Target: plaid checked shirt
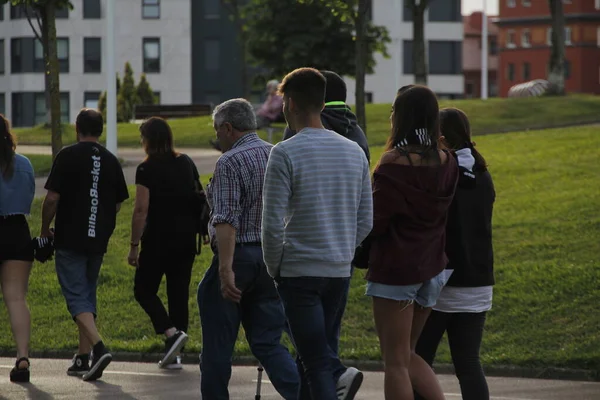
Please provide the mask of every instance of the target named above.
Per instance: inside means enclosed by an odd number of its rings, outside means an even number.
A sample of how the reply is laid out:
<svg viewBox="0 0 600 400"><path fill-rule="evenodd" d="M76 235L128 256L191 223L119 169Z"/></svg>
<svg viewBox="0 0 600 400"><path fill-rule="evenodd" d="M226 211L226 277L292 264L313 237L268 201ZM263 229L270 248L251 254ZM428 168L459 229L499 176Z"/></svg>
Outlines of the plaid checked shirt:
<svg viewBox="0 0 600 400"><path fill-rule="evenodd" d="M266 166L272 145L260 139L256 133L250 133L241 137L230 150L225 153L218 159L213 176L207 186L207 197L211 211L211 217L209 225L209 232L213 246L216 246L216 232L215 225L223 223L228 223L236 229L236 243L261 242L262 193Z"/></svg>

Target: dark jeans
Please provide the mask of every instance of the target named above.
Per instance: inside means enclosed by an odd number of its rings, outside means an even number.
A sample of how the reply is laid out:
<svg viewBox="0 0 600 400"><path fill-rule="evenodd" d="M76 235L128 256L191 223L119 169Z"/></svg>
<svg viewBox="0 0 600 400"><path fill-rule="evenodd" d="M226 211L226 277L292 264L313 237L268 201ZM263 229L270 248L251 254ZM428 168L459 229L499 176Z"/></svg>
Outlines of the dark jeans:
<svg viewBox="0 0 600 400"><path fill-rule="evenodd" d="M263 366L275 388L285 400L297 400L299 389L299 377L295 363L289 352L280 342L286 323L282 305L273 281L267 272L260 246L237 245L234 254L233 267L236 285L242 292L242 298L239 304L226 300L222 297L218 269L219 265L218 254L214 256L211 264L198 288L198 303L202 328L202 351L200 359L202 398L209 400L229 399L228 384L231 377L233 351L241 322L253 354Z"/></svg>
<svg viewBox="0 0 600 400"><path fill-rule="evenodd" d="M150 318L157 334L162 334L168 329L172 327L182 331L188 331L189 313L188 309L189 299L189 289L193 264L195 257L194 253L181 254L176 252L158 254L152 251L142 250L139 257L139 266L136 270L134 281L134 297ZM166 277L167 295L169 312L167 312L157 293L164 274Z"/></svg>
<svg viewBox="0 0 600 400"><path fill-rule="evenodd" d="M336 387L338 378L345 370L338 357L337 352L341 320L345 309L350 278L325 278L313 277L283 278L279 277L277 287L282 299L289 325L300 360L301 399L326 400L337 400Z"/></svg>
<svg viewBox="0 0 600 400"><path fill-rule="evenodd" d="M447 332L451 354L456 374L460 384L463 400L480 400L489 399L489 390L479 357L480 348L486 316L486 312L474 313L447 313L432 311L416 346L416 353L422 357L429 365L433 363L438 346L445 331ZM415 400L424 400L421 396L415 395Z"/></svg>

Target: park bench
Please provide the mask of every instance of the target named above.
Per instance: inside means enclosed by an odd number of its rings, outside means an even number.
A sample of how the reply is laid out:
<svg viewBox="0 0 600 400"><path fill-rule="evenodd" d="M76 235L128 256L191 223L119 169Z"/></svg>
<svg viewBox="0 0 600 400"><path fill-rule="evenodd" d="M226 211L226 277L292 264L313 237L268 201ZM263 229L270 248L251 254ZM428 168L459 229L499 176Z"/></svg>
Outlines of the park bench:
<svg viewBox="0 0 600 400"><path fill-rule="evenodd" d="M185 118L211 115L212 111L212 104L172 104L166 105L162 104L160 105L136 105L134 108L134 118L137 120L142 120L154 116L161 117L165 119L176 118Z"/></svg>

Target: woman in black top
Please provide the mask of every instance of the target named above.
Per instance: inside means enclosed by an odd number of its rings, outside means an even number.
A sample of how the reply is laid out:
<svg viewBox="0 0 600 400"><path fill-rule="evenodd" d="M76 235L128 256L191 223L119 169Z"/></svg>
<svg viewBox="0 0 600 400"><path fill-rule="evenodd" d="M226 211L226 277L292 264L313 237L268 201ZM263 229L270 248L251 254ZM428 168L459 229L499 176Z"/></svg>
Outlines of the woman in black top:
<svg viewBox="0 0 600 400"><path fill-rule="evenodd" d="M479 353L487 311L491 309L494 280L492 236L492 213L495 196L494 185L485 160L476 149L471 139L470 125L467 116L460 110L453 108L447 108L440 111L441 136L440 141L443 147L454 150L456 154L461 173L457 190L449 214L446 229L446 253L449 260L446 270L451 275L428 319L417 344L416 351L423 359L431 365L444 332L447 332L453 362L464 400L482 400L489 399L489 392L485 376L479 358ZM415 395L416 400L423 398Z"/></svg>
<svg viewBox="0 0 600 400"><path fill-rule="evenodd" d="M197 188L201 189L197 170L192 160L187 155L174 152L172 132L166 121L160 118L152 117L143 123L140 128L142 144L147 155L146 159L138 166L136 173L136 193L135 206L132 218L131 248L128 258L129 264L136 267L134 294L136 299L150 318L157 334L165 334L165 355L159 363L160 368L181 369L181 362L178 354L187 341L189 289L191 274L197 248L196 236L197 228ZM165 308L157 294L163 275L166 275L169 313ZM140 240L142 249L138 256Z"/></svg>

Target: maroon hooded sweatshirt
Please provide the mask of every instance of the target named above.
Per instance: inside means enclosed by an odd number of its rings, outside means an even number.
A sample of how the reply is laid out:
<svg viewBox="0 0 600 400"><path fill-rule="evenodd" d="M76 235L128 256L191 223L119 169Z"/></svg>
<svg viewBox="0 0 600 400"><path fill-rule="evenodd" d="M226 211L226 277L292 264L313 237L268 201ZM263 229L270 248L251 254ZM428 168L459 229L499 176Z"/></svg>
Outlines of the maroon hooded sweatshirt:
<svg viewBox="0 0 600 400"><path fill-rule="evenodd" d="M409 285L422 283L436 276L445 268L448 261L445 252L445 236L448 211L454 195L458 178L458 167L455 157L447 153L449 159L445 164L436 166L414 166L391 163L380 165L375 169L373 181L374 223L371 235L371 247L369 257L369 267L366 277L367 281L390 285Z"/></svg>

